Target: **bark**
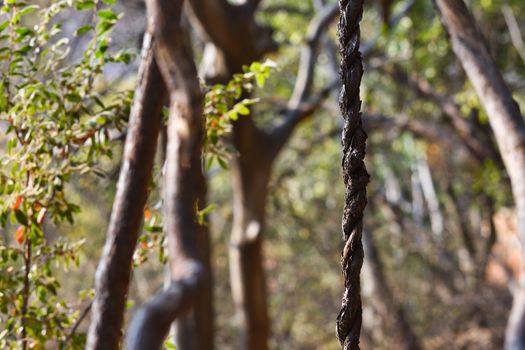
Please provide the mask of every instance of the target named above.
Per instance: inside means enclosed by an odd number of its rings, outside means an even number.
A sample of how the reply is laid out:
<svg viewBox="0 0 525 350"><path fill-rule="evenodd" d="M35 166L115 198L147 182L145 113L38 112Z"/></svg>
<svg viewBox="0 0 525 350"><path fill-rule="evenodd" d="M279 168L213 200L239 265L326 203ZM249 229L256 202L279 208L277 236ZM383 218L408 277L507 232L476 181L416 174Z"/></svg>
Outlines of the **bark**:
<svg viewBox="0 0 525 350"><path fill-rule="evenodd" d="M344 350L354 350L359 349L359 342L362 320L362 308L360 292L360 273L364 256L362 241L363 213L367 201L366 196L366 186L369 181L369 177L364 162L367 136L362 127L361 112L360 85L363 72L361 55L359 51L360 39L360 22L363 10L363 1L340 0L339 4L341 13L338 34L341 56L341 70L342 88L340 100L340 107L344 120L344 126L342 136L343 157L342 166L345 189L345 201L342 226L345 244L342 255L342 264L345 286L341 310L337 318L336 330L339 341Z"/></svg>
<svg viewBox="0 0 525 350"><path fill-rule="evenodd" d="M481 33L476 26L474 19L465 4L462 0L434 0L441 17L442 21L448 31L454 52L461 62L479 98L489 117L489 121L495 135L498 146L511 181L512 190L517 212L518 222L518 230L523 249L522 254L525 258L525 175L525 123L522 115L494 60L490 55ZM522 282L515 298L506 332L506 349L525 349L525 312L524 283Z"/></svg>
<svg viewBox="0 0 525 350"><path fill-rule="evenodd" d="M195 305L189 314L183 315L177 319L174 325L176 348L180 350L209 350L214 348L214 319L213 296L213 280L211 262L211 252L209 230L206 224L199 226L196 236L195 234L198 260L201 262L203 269L203 274L200 288L195 297ZM203 208L206 201L205 191L199 194L199 208Z"/></svg>
<svg viewBox="0 0 525 350"><path fill-rule="evenodd" d="M197 293L194 305L192 309L189 313L177 318L173 328L175 345L178 350L209 350L214 348L214 319L213 296L213 276L211 262L211 256L212 252L210 238L209 228L207 218L204 218L204 223L198 227L195 235L197 254L198 259L202 265L203 269L203 276L200 287ZM200 209L205 208L207 204L206 191L206 187L202 185L202 189L199 191L197 202ZM187 42L187 46L191 47L190 27L186 17L184 15L182 25L184 32L184 38Z"/></svg>
<svg viewBox="0 0 525 350"><path fill-rule="evenodd" d="M196 296L195 305L189 313L178 318L174 324L173 328L174 342L177 349L184 350L206 350L213 349L214 339L214 319L213 296L213 276L211 262L211 248L208 222L206 218L204 224L200 226L196 235L195 235L198 257L204 269L203 274L202 285ZM167 141L167 128L163 126L160 133L159 152L159 161L161 168L164 164L166 159ZM206 190L204 187L198 197L199 208L204 207L206 203ZM169 269L166 269L166 277L165 286L169 287L171 280Z"/></svg>
<svg viewBox="0 0 525 350"><path fill-rule="evenodd" d="M105 245L96 275L95 288L96 293L93 306L91 324L89 329L86 349L119 349L125 304L129 286L133 254L142 223L143 211L146 201L162 114L162 110L165 93L165 87L152 52L152 37L148 31L145 36L142 53L138 84L130 117L122 164Z"/></svg>
<svg viewBox="0 0 525 350"><path fill-rule="evenodd" d="M154 24L155 35L158 39L155 48L155 55L169 92L170 100L170 118L168 129L167 157L164 190L165 227L168 241L169 268L171 281L168 287L139 309L134 316L128 333L127 344L129 349L159 349L173 321L191 310L197 300L202 289L205 278L205 269L199 257L197 240L203 237L202 230L197 221L196 211L205 189L205 182L201 167L201 143L203 134L202 111L202 95L191 51L185 40L181 25L182 1L147 0L148 13Z"/></svg>

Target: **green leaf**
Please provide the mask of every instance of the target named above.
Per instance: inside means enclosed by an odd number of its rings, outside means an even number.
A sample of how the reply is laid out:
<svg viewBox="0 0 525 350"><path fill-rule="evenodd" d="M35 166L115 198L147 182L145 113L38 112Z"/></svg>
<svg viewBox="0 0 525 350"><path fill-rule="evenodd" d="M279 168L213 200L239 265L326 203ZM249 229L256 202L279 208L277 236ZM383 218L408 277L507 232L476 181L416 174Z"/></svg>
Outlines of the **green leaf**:
<svg viewBox="0 0 525 350"><path fill-rule="evenodd" d="M148 232L155 233L162 232L163 230L164 229L160 226L145 226L144 229L145 230Z"/></svg>
<svg viewBox="0 0 525 350"><path fill-rule="evenodd" d="M94 29L92 25L86 25L79 28L74 32L74 36L79 36L88 32Z"/></svg>
<svg viewBox="0 0 525 350"><path fill-rule="evenodd" d="M248 115L250 114L250 110L246 106L242 104L238 104L236 107L237 112L241 115Z"/></svg>
<svg viewBox="0 0 525 350"><path fill-rule="evenodd" d="M232 112L231 110L228 114L231 120L236 120L238 119L238 115L237 111L232 110Z"/></svg>
<svg viewBox="0 0 525 350"><path fill-rule="evenodd" d="M3 112L5 112L7 109L7 99L6 95L7 95L4 90L5 90L5 83L4 81L0 81L0 113Z"/></svg>
<svg viewBox="0 0 525 350"><path fill-rule="evenodd" d="M19 39L22 39L33 32L30 28L24 27L14 28L15 33L16 33L19 35Z"/></svg>
<svg viewBox="0 0 525 350"><path fill-rule="evenodd" d="M118 20L118 16L110 9L106 9L108 10L101 10L97 12L97 16L103 19L111 21L115 21Z"/></svg>
<svg viewBox="0 0 525 350"><path fill-rule="evenodd" d="M261 64L258 62L253 62L250 66L250 71L259 71L261 68Z"/></svg>
<svg viewBox="0 0 525 350"><path fill-rule="evenodd" d="M96 58L100 58L99 59L103 57L108 48L108 45L106 40L104 38L99 44L95 54Z"/></svg>
<svg viewBox="0 0 525 350"><path fill-rule="evenodd" d="M176 349L175 345L174 343L170 341L166 341L164 344L164 347L167 349Z"/></svg>
<svg viewBox="0 0 525 350"><path fill-rule="evenodd" d="M98 116L96 117L95 118L95 122L100 125L102 125L106 124L106 118L105 118L102 116Z"/></svg>
<svg viewBox="0 0 525 350"><path fill-rule="evenodd" d="M84 0L86 1L81 1L77 2L76 7L76 9L81 11L84 10L92 8L95 6L95 2L91 0Z"/></svg>
<svg viewBox="0 0 525 350"><path fill-rule="evenodd" d="M39 8L39 6L37 5L32 5L22 8L19 12L19 14L22 16L30 13Z"/></svg>
<svg viewBox="0 0 525 350"><path fill-rule="evenodd" d="M1 32L6 29L9 23L9 21L7 20L3 22L0 25L0 32Z"/></svg>
<svg viewBox="0 0 525 350"><path fill-rule="evenodd" d="M215 204L211 204L206 207L207 208L202 209L199 211L199 215L206 215L213 211L217 208L217 205Z"/></svg>
<svg viewBox="0 0 525 350"><path fill-rule="evenodd" d="M222 158L221 157L217 157L217 159L222 169L226 170L228 169L228 165L226 161Z"/></svg>
<svg viewBox="0 0 525 350"><path fill-rule="evenodd" d="M256 74L256 82L259 87L263 87L265 84L265 78L263 74Z"/></svg>
<svg viewBox="0 0 525 350"><path fill-rule="evenodd" d="M28 222L26 214L21 211L22 210L16 209L14 215L15 213L15 217L18 222L23 225L26 226L28 225Z"/></svg>

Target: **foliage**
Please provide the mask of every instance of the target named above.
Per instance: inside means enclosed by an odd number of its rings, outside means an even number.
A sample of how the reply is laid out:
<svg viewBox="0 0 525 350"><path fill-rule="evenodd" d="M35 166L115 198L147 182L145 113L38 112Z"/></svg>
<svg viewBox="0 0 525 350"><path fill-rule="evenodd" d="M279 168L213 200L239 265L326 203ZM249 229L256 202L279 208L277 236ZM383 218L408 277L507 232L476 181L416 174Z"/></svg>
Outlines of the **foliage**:
<svg viewBox="0 0 525 350"><path fill-rule="evenodd" d="M83 189L73 196L70 184L86 173L102 174L100 163L119 149L111 141L123 128L132 95L128 92L107 95L98 91L106 63L126 62L132 58L127 51L111 54L109 33L120 17L101 2L112 5L113 0L53 0L45 7L44 0L6 1L0 23L0 126L9 132L1 138L0 215L4 226L0 240L0 348L22 348L22 333L25 328L28 347L82 347L83 335L76 335L65 342L80 314L79 305L67 303L62 295L77 299L78 289L91 287L90 268L96 265L93 258L87 270L70 270L67 281L58 277L74 266L88 247L93 252L101 248L98 244L105 229L105 217L90 213L91 196L103 197L99 190ZM500 348L510 299L506 283L495 285L485 277L481 259L489 242L491 217L483 197L491 197L496 209L513 204L505 173L499 165L488 160L478 165L459 144L425 140L402 128L369 128L368 160L372 179L365 228L374 234L392 294L426 348ZM338 346L333 336L333 318L339 308L341 281L339 266L341 205L340 150L336 98L324 102L325 109L299 129L273 168L265 233L265 268L268 282L269 307L272 316L272 348L332 349ZM228 348L237 340L228 283L228 236L232 217L231 188L225 171L214 171L214 166L226 168L233 151L228 141L233 121L256 115L257 122L271 126L292 92L300 50L310 19L318 9L319 1L265 0L257 17L274 28L274 38L282 46L272 57L282 69L266 81L274 63L254 63L229 83L205 88L206 135L204 140L206 159L202 160L209 170L210 200L214 205L195 209L201 221L211 210L215 219L209 223L213 241L214 284L216 300L217 348ZM477 119L469 115L481 106L452 53L445 33L430 2L416 2L410 13L395 26L383 31L381 14L371 1L364 13L362 39L365 44L377 37L376 47L366 61L362 102L365 122L368 114L380 114L397 121L430 120L453 136L455 130L444 120L440 106L423 98L377 67L396 62L404 69L428 80L434 90L454 98L466 119L488 129L487 118L482 109ZM145 224L134 259L136 277L148 269L143 280L131 288L131 297L138 301L162 283L162 269L158 266L166 260L162 230L162 202L156 188L160 181L159 173L152 184L150 202L144 213ZM468 2L482 25L487 41L520 105L525 101L522 79L525 65L514 49L501 12L501 1ZM363 275L363 297L365 301L364 348L398 348L398 333L391 315L370 286L370 275ZM425 159L431 171L440 210L446 220L443 242L434 242L430 236L430 214L423 195L416 165L418 160ZM335 49L333 26L323 42L316 61L315 87L323 86L337 74L329 48ZM70 11L88 14L92 19L74 30L76 37L68 39L60 24ZM459 218L464 217L467 231L473 236L479 257L472 259L465 250ZM509 0L508 3L521 25L525 14L522 0ZM79 236L79 220L87 221L98 229L91 237ZM70 280L80 280L75 287L64 290ZM394 2L393 15L406 1ZM68 50L81 38L80 50ZM75 219L76 227L60 224ZM85 291L80 299L87 301L91 294ZM81 239L70 241L73 230ZM256 86L266 82L265 90L256 90ZM449 186L458 198L450 198ZM165 346L174 347L172 339Z"/></svg>
<svg viewBox="0 0 525 350"><path fill-rule="evenodd" d="M96 165L102 157L112 157L112 136L124 129L132 95L130 91L124 91L108 97L97 91L97 81L102 77L104 66L109 62L128 62L131 56L126 52L108 53L111 30L119 17L97 0L52 0L46 6L30 5L25 1L8 0L2 8L0 51L1 76L0 81L0 119L5 130L4 141L7 151L1 155L0 186L0 221L5 230L7 238L2 239L0 247L0 321L4 326L0 339L0 348L42 348L52 339L61 347L81 347L82 337L69 333L79 313L57 296L60 283L55 276L55 268L67 269L71 264L79 265L79 249L84 241L70 242L64 238L52 239L55 225L65 221L72 222L80 207L68 199L64 186L75 176L90 173L100 173ZM70 63L70 40L62 30L59 17L75 9L79 11L90 11L94 25L82 26L75 31L76 40L89 39L82 56L78 62ZM102 0L107 4L114 1Z"/></svg>
<svg viewBox="0 0 525 350"><path fill-rule="evenodd" d="M222 169L227 169L227 159L232 151L226 139L232 128L232 122L237 120L241 116L246 116L250 114L250 107L258 102L259 98L241 98L254 91L254 84L260 88L264 87L266 81L277 67L273 61L267 59L264 63L253 62L250 66L244 67L244 73L235 75L227 84L218 84L206 88L204 112L204 117L206 121L205 130L205 136L203 142L203 155L208 171L216 161ZM158 259L163 265L167 259L165 248L165 237L163 233L161 209L163 204L162 200L150 200L151 204L144 209L145 224L143 233L139 238L139 245L134 254L134 266L138 267L147 262L152 252L158 251ZM199 203L195 203L195 209L197 220L200 225L205 224L205 217L217 208L216 204L211 204L203 208L199 207ZM157 175L151 189L159 189L158 183L162 180Z"/></svg>
<svg viewBox="0 0 525 350"><path fill-rule="evenodd" d="M234 74L232 79L225 85L217 84L208 89L205 99L205 104L204 113L206 118L204 146L204 152L207 158L207 169L211 167L214 161L218 162L222 168L228 168L225 159L231 151L225 142L220 142L221 139L231 131L232 121L237 120L241 116L245 116L250 114L249 106L259 101L257 98L244 98L242 97L248 95L254 90L254 82L259 87L263 87L272 70L276 69L276 65L272 60L267 60L263 63L255 62L248 67L244 67L244 73Z"/></svg>

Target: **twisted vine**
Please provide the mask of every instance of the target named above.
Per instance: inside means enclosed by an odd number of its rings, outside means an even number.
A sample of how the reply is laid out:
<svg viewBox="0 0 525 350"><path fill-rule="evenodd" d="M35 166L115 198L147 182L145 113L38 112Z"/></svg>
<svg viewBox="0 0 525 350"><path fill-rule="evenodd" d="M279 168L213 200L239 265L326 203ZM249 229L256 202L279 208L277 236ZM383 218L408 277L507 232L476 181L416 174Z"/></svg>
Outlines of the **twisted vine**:
<svg viewBox="0 0 525 350"><path fill-rule="evenodd" d="M360 273L364 256L362 241L363 213L366 206L366 186L369 181L369 177L364 162L367 135L362 128L361 114L360 86L363 71L361 54L359 50L360 40L360 28L359 24L363 13L363 0L339 0L340 18L338 28L338 38L340 43L342 88L340 98L340 107L344 121L342 139L343 157L342 162L343 176L345 187L345 202L342 223L342 228L345 244L342 254L342 266L345 284L341 310L337 318L336 329L337 336L341 345L344 350L354 350L359 349L359 341L362 319L362 307L360 293Z"/></svg>

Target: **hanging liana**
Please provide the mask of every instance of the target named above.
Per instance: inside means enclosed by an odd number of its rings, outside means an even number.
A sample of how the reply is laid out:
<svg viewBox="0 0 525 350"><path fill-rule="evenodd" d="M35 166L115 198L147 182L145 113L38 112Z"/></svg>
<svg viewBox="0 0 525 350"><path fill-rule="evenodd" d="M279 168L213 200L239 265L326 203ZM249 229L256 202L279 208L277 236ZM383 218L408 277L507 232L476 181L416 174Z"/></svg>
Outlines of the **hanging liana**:
<svg viewBox="0 0 525 350"><path fill-rule="evenodd" d="M343 158L342 163L343 176L345 187L345 202L342 223L343 236L345 244L342 254L342 266L345 283L345 289L342 300L342 307L337 319L336 332L342 348L346 350L352 350L359 349L359 341L362 318L362 309L360 293L360 273L364 256L362 243L363 213L366 203L366 186L369 181L369 177L364 162L367 135L362 128L361 114L360 85L363 71L361 54L359 50L360 38L360 22L363 10L363 0L339 0L340 16L338 30L341 58L341 74L342 86L340 101L340 107L344 122L344 127L342 137Z"/></svg>

